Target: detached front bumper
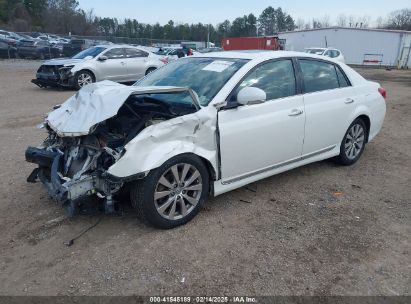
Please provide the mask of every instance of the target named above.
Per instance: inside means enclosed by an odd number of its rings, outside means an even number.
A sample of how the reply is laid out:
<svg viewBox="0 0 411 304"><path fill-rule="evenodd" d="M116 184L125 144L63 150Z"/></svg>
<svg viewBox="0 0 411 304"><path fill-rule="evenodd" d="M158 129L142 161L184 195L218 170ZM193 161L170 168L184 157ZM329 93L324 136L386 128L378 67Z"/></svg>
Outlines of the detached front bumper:
<svg viewBox="0 0 411 304"><path fill-rule="evenodd" d="M28 182L34 183L38 179L44 184L47 189L50 196L57 201L62 203L69 215L73 216L78 213L78 202L87 197L99 193L101 197L106 197L111 200L111 189L120 187L122 185L104 178L98 172L77 178L78 179L61 178L61 169L64 165L63 163L64 155L56 151L50 151L43 149L33 147L29 147L25 152L26 161L39 165L33 171L27 179Z"/></svg>

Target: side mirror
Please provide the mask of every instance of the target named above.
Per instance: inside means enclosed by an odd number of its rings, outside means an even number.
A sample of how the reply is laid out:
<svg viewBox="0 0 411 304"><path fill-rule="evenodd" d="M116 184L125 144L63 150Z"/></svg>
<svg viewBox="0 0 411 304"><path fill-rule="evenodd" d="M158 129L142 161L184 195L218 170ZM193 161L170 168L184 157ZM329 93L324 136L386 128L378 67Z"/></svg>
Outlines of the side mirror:
<svg viewBox="0 0 411 304"><path fill-rule="evenodd" d="M99 57L98 60L100 61L104 61L108 60L108 57L103 55Z"/></svg>
<svg viewBox="0 0 411 304"><path fill-rule="evenodd" d="M255 104L262 103L266 101L267 97L265 92L261 89L254 87L245 87L238 93L237 98L237 102L242 105Z"/></svg>

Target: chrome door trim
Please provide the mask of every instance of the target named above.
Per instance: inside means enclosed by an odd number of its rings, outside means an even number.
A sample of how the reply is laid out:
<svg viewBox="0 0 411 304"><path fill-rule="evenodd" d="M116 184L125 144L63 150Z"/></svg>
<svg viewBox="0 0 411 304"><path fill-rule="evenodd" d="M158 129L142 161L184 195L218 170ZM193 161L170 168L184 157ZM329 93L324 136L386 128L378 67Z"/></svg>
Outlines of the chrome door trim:
<svg viewBox="0 0 411 304"><path fill-rule="evenodd" d="M291 164L317 156L330 151L337 147L334 145L327 148L308 154L304 156L300 157L284 162L265 168L249 173L230 179L221 183L224 185L226 185L237 182L244 179L273 170L286 166Z"/></svg>

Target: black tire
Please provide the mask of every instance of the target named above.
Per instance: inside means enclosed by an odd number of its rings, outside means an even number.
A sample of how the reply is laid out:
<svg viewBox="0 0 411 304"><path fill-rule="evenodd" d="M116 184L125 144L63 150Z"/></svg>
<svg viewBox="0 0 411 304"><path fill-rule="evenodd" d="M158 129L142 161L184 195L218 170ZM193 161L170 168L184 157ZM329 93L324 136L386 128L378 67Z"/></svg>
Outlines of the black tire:
<svg viewBox="0 0 411 304"><path fill-rule="evenodd" d="M201 209L208 196L209 190L209 176L207 168L200 158L191 154L182 154L169 160L160 167L154 170L152 170L144 180L135 182L130 185L130 198L132 206L136 211L139 218L145 223L161 229L171 229L185 224L192 220L198 213ZM187 215L181 218L173 220L163 217L157 209L154 197L157 188L160 184L159 181L162 176L171 170L172 166L189 164L190 165L197 170L201 177L202 188L197 205L194 206L186 205L191 207L191 211ZM174 204L179 206L180 213L182 208L181 201L175 201ZM165 197L165 200L173 200L171 195ZM188 202L183 200L182 203ZM172 210L172 203L170 207ZM166 212L167 208L163 211Z"/></svg>
<svg viewBox="0 0 411 304"><path fill-rule="evenodd" d="M145 75L147 75L156 70L156 68L152 67L153 68L149 68L146 72Z"/></svg>
<svg viewBox="0 0 411 304"><path fill-rule="evenodd" d="M93 83L97 80L95 80L95 76L90 72L86 70L81 70L76 73L74 77L74 86L77 90L81 89L84 85L80 85L79 82L80 77L82 77L82 75L88 75L90 77L91 81L91 83Z"/></svg>
<svg viewBox="0 0 411 304"><path fill-rule="evenodd" d="M361 118L357 118L350 126L347 131L341 143L340 151L340 155L336 159L340 164L346 166L350 166L356 163L361 157L364 151L367 141L368 135L368 131L365 123ZM351 137L350 133L356 125L362 128L363 132L359 139L363 138L362 139L362 143L360 148L358 148L358 144L354 144L358 152L350 157L349 153L346 148L346 145L350 145L350 141L351 141L349 137Z"/></svg>

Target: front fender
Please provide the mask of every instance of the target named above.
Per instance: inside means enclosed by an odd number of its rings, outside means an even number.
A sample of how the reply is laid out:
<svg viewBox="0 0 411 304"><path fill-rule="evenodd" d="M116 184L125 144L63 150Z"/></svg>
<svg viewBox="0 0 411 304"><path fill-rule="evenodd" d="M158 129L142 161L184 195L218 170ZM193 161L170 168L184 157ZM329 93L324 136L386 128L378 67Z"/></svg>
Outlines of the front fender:
<svg viewBox="0 0 411 304"><path fill-rule="evenodd" d="M125 147L126 152L121 159L108 169L108 173L118 178L128 178L157 168L171 158L178 155L186 153L193 153L209 161L217 173L217 165L216 123L217 112L214 107L206 107L193 114L179 117L149 127L145 129Z"/></svg>

